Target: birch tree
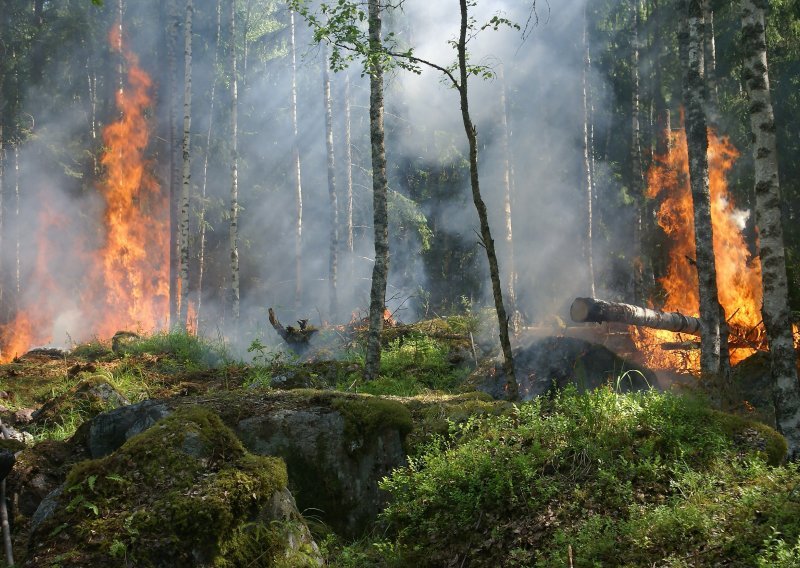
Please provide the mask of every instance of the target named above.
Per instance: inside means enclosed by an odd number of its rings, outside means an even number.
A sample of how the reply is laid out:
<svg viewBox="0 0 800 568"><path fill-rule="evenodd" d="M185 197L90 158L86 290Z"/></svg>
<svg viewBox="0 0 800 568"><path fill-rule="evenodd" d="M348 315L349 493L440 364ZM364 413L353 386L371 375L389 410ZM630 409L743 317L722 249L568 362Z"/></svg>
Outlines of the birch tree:
<svg viewBox="0 0 800 568"><path fill-rule="evenodd" d="M594 215L593 204L594 200L593 189L591 159L591 149L589 136L590 132L589 101L588 89L590 62L590 51L588 39L588 26L586 9L584 5L583 16L583 39L584 59L582 71L583 132L583 146L586 216L585 255L587 265L590 296L595 297L595 280L593 242Z"/></svg>
<svg viewBox="0 0 800 568"><path fill-rule="evenodd" d="M689 158L689 172L694 214L694 227L696 243L696 262L699 284L701 331L701 374L719 387L726 381L728 352L727 341L723 341L725 320L718 296L713 240L708 169L708 141L705 111L705 94L703 44L703 25L702 0L681 0L682 24L679 40L684 44L684 67L683 95L686 112L686 127Z"/></svg>
<svg viewBox="0 0 800 568"><path fill-rule="evenodd" d="M389 268L388 211L387 201L388 187L384 124L384 97L383 88L384 60L382 56L382 8L379 0L368 0L368 42L367 61L370 78L370 131L373 189L373 212L375 256L373 270L370 297L369 322L364 376L366 380L377 379L380 370L381 350L380 337L384 322L385 299Z"/></svg>
<svg viewBox="0 0 800 568"><path fill-rule="evenodd" d="M179 113L177 106L178 97L177 92L177 62L178 38L180 23L177 6L177 0L167 0L167 54L168 76L167 86L169 134L169 187L168 191L170 215L169 274L169 315L170 327L176 324L178 320L178 271L179 246L178 227L178 183L180 176L178 152L179 144L178 126L177 117Z"/></svg>
<svg viewBox="0 0 800 568"><path fill-rule="evenodd" d="M488 212L481 193L478 166L478 133L470 115L468 82L469 76L492 77L494 72L484 66L469 63L466 46L468 38L473 39L480 30L505 26L520 28L502 16L496 16L479 29L477 23L470 17L469 8L476 5L476 0L459 0L460 21L458 38L448 42L456 51L456 64L450 67L415 56L413 50L397 51L391 39L387 45L382 41L380 16L382 7L379 0L369 0L369 34L366 42L357 25L366 18L358 3L341 0L332 5L322 4L322 12L327 16L325 22L313 14L302 0L292 0L290 5L300 11L315 30L315 40L330 42L334 47L332 54L332 66L343 66L357 54L366 58L371 76L371 99L370 104L373 162L373 195L375 215L375 240L376 254L370 306L370 328L368 336L365 377L374 378L373 372L377 370L375 352L379 363L379 349L372 342L378 342L385 304L386 275L388 271L388 229L378 230L387 224L385 199L386 177L385 159L376 159L376 154L383 154L383 109L382 84L377 88L375 76L382 73L382 64L389 63L417 73L423 65L443 74L446 82L458 92L462 121L469 146L470 187L480 226L480 243L486 252L489 268L493 299L498 320L500 342L503 355L506 394L512 400L519 397L509 333L509 320L505 306L496 249L488 220ZM379 128L381 136L375 136Z"/></svg>
<svg viewBox="0 0 800 568"><path fill-rule="evenodd" d="M295 247L295 308L299 309L302 299L302 268L303 222L303 199L301 165L299 146L297 95L296 31L295 26L295 11L290 8L290 47L291 69L291 102L292 138L292 151L293 169L295 186L294 190L295 198L295 221L294 225Z"/></svg>
<svg viewBox="0 0 800 568"><path fill-rule="evenodd" d="M209 99L209 122L206 134L202 174L202 184L199 207L198 222L199 243L198 248L198 264L196 314L198 319L198 328L201 316L204 278L205 274L206 234L208 224L206 218L209 157L214 123L214 113L216 98L217 76L215 72L212 82ZM218 65L221 40L222 6L222 0L216 0L216 21L215 48L213 62L213 69L216 70Z"/></svg>
<svg viewBox="0 0 800 568"><path fill-rule="evenodd" d="M193 4L192 0L186 0L184 24L184 80L182 162L182 186L180 204L180 233L179 276L180 288L178 325L182 330L187 330L189 288L188 284L189 266L189 205L191 178L191 123L192 85L192 28Z"/></svg>
<svg viewBox="0 0 800 568"><path fill-rule="evenodd" d="M231 148L230 152L231 166L229 225L230 283L230 308L234 326L238 323L240 312L240 294L238 218L239 214L238 191L238 88L235 22L236 18L235 0L229 0L229 43L230 103L231 137Z"/></svg>
<svg viewBox="0 0 800 568"><path fill-rule="evenodd" d="M506 275L506 288L511 316L510 321L513 333L518 333L521 326L521 317L516 304L516 280L517 276L515 265L512 215L513 207L511 146L510 142L511 134L509 123L509 112L507 98L507 88L503 66L500 65L498 75L500 83L500 120L502 167L502 174L504 194L504 215L506 250L508 257Z"/></svg>
<svg viewBox="0 0 800 568"><path fill-rule="evenodd" d="M327 45L323 43L323 67L322 71L325 114L326 144L326 154L328 189L330 205L329 264L329 311L331 320L336 321L338 313L337 277L338 261L339 222L338 213L338 202L336 186L334 141L333 134L333 120L331 86L327 49Z"/></svg>
<svg viewBox="0 0 800 568"><path fill-rule="evenodd" d="M788 300L788 289L783 231L781 219L781 202L774 117L770 93L765 34L765 11L768 6L767 0L742 0L742 34L744 53L744 79L750 103L748 110L752 134L755 170L756 222L759 238L758 243L762 269L763 298L762 313L770 348L773 394L778 428L787 439L790 456L795 457L800 453L800 388L797 371L797 353L794 347Z"/></svg>
<svg viewBox="0 0 800 568"><path fill-rule="evenodd" d="M639 34L641 7L641 0L631 0L630 5L632 17L631 32L631 180L631 191L636 203L636 211L634 221L634 267L635 298L637 303L645 304L646 299L644 269L645 262L643 257L644 251L643 241L645 228L644 223L645 212L644 175L642 163L640 117L641 113L640 102L640 71L639 67L640 39Z"/></svg>

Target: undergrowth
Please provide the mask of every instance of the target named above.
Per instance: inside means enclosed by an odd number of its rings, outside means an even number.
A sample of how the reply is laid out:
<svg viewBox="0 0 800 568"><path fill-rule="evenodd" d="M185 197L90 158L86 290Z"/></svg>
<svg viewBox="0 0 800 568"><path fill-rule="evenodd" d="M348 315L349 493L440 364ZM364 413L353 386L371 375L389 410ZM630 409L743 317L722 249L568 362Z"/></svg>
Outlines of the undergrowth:
<svg viewBox="0 0 800 568"><path fill-rule="evenodd" d="M779 436L738 418L736 428L701 401L655 392L620 395L608 388L582 395L571 388L550 400L521 404L513 414L466 421L445 437L439 437L380 484L393 498L381 517L385 530L379 538L333 549L332 566L441 566L445 565L562 567L573 566L793 566L800 553L800 473L796 465L776 466L767 463L782 458L763 451L770 441L752 443L752 436Z"/></svg>

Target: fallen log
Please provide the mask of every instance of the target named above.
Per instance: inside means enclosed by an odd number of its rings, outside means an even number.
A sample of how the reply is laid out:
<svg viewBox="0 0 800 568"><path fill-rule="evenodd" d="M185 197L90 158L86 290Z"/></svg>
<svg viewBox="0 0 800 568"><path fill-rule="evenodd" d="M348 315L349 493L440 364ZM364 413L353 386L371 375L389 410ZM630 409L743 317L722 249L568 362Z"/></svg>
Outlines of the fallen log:
<svg viewBox="0 0 800 568"><path fill-rule="evenodd" d="M666 330L700 336L700 322L699 318L684 315L677 312L665 312L623 303L612 302L591 298L576 298L570 307L570 315L573 321L581 323L586 322L615 322Z"/></svg>

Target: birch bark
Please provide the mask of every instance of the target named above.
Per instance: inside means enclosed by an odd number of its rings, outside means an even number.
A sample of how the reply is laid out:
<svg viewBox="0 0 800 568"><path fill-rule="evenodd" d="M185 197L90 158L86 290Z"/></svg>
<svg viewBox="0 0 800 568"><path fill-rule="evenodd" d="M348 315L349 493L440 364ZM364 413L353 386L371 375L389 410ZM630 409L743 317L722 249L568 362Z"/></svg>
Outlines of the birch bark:
<svg viewBox="0 0 800 568"><path fill-rule="evenodd" d="M382 45L382 25L380 0L368 0L368 18L370 53L369 67L370 71L370 131L373 178L373 213L375 258L374 262L370 298L369 323L364 375L366 380L376 379L379 375L381 354L380 336L384 320L385 298L389 267L388 218L387 198L388 188L385 146L384 125L383 64L379 55Z"/></svg>
<svg viewBox="0 0 800 568"><path fill-rule="evenodd" d="M800 389L797 372L797 354L794 347L788 302L788 290L782 222L775 128L775 122L770 95L765 34L765 11L768 7L767 0L742 0L742 35L744 46L744 79L750 102L749 111L753 142L753 151L755 167L756 221L759 239L759 252L762 268L763 298L762 313L770 348L771 366L774 388L773 392L778 428L788 441L790 457L796 457L800 451Z"/></svg>
<svg viewBox="0 0 800 568"><path fill-rule="evenodd" d="M179 288L180 292L178 300L178 327L184 330L188 329L189 265L189 210L191 178L191 136L192 74L192 20L194 8L192 0L186 0L184 24L184 82L183 115L182 164L182 187L180 197L179 239Z"/></svg>

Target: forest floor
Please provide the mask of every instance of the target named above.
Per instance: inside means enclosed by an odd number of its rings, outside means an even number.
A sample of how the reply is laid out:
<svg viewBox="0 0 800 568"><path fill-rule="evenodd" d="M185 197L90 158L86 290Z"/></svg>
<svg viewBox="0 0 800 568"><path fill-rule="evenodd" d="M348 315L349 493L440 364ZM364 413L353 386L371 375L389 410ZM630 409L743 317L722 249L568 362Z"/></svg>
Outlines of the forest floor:
<svg viewBox="0 0 800 568"><path fill-rule="evenodd" d="M430 435L408 437L409 462L380 483L392 498L371 532L354 541L343 538L321 523L309 522L327 564L331 566L728 566L800 566L800 472L795 464L784 464L785 444L777 433L756 421L715 411L703 398L651 391L624 394L606 386L584 394L569 386L557 394L514 405L501 402L495 411L486 412L488 402L464 401L464 412L447 415ZM120 401L81 401L80 385L107 382L128 402L254 389L278 390L299 388L358 392L402 401L414 411L413 401L456 395L484 356L471 318L435 319L387 331L380 379L366 384L361 380L362 362L358 336L343 336L340 329L324 334L318 350L301 358L253 341L250 364L232 359L221 346L181 333L166 333L114 342L93 341L66 352L36 349L0 367L0 418L23 433L28 446L51 440L69 440L83 423ZM16 534L15 544L24 546L24 535Z"/></svg>

